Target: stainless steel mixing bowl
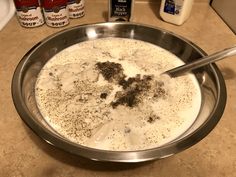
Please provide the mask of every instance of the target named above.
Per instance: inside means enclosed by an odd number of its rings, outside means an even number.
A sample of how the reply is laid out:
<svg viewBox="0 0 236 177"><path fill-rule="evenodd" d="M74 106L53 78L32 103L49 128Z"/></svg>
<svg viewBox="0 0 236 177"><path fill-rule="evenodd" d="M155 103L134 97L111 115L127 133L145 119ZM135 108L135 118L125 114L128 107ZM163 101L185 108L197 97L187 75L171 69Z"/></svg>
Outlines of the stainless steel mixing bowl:
<svg viewBox="0 0 236 177"><path fill-rule="evenodd" d="M164 158L177 153L186 149L193 145L205 137L216 125L222 116L226 102L226 90L224 80L219 70L215 64L211 64L194 71L202 91L202 106L199 114L196 120L190 128L183 134L173 141L167 144L157 148L135 151L114 151L100 150L79 145L72 142L55 132L47 123L41 115L36 105L34 90L36 78L41 69L48 60L57 53L66 48L74 44L81 42L98 38L113 37L132 38L152 43L166 49L176 55L184 61L187 62L197 59L207 54L200 49L200 48L182 37L167 31L160 29L132 23L115 22L117 23L105 23L86 25L74 27L60 32L48 37L33 47L23 58L18 65L15 71L12 82L12 95L15 106L20 116L27 125L39 136L49 143L68 152L94 160L120 162L138 162Z"/></svg>

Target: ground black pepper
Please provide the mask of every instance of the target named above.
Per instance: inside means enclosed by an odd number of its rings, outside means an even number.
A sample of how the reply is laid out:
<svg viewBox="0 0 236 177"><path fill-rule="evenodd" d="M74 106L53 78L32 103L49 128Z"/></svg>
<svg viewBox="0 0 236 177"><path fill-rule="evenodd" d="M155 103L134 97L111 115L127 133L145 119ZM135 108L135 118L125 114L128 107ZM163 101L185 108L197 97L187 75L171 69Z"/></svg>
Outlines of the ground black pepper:
<svg viewBox="0 0 236 177"><path fill-rule="evenodd" d="M160 119L160 117L156 115L152 115L150 116L149 116L147 121L148 123L152 123L159 119Z"/></svg>
<svg viewBox="0 0 236 177"><path fill-rule="evenodd" d="M125 77L125 75L123 73L123 69L121 65L122 64L106 61L108 62L99 62L96 64L97 68L100 72L104 78L106 80L110 82L114 80L120 80L120 79Z"/></svg>
<svg viewBox="0 0 236 177"><path fill-rule="evenodd" d="M152 80L152 76L148 75L144 75L142 80L139 74L135 76L137 77L131 77L126 80L125 79L121 79L119 82L119 86L120 84L124 90L120 93L116 95L117 100L112 102L111 104L113 108L115 108L119 105L124 105L130 107L132 107L138 104L140 101L138 97L141 93L150 89L150 81Z"/></svg>
<svg viewBox="0 0 236 177"><path fill-rule="evenodd" d="M106 99L107 95L107 93L101 93L100 98L105 99Z"/></svg>

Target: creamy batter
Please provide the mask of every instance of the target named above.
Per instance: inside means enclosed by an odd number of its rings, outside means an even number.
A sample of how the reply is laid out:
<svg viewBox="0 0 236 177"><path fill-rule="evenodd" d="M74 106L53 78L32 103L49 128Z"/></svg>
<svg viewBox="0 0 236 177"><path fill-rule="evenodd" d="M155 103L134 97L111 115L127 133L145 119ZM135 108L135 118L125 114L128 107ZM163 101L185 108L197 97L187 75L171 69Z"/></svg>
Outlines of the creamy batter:
<svg viewBox="0 0 236 177"><path fill-rule="evenodd" d="M161 73L176 66L184 64L179 58L167 51L155 45L138 40L118 38L105 38L79 43L67 48L56 55L50 60L46 64L42 69L37 80L35 90L37 103L41 113L51 127L53 127L58 133L72 141L79 144L95 148L109 150L139 150L157 147L169 142L173 140L182 134L190 127L197 117L201 104L201 94L199 86L194 75L190 74L175 78L171 78Z"/></svg>

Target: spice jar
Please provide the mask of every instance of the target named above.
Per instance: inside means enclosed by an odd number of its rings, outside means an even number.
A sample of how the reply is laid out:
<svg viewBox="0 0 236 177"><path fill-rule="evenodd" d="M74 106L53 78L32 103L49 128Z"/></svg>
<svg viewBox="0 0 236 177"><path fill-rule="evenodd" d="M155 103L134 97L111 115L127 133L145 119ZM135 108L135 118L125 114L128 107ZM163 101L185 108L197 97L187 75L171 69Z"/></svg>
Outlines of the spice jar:
<svg viewBox="0 0 236 177"><path fill-rule="evenodd" d="M14 0L15 5L16 9L16 13L20 24L24 27L36 27L41 25L44 24L44 20L40 6L38 0Z"/></svg>
<svg viewBox="0 0 236 177"><path fill-rule="evenodd" d="M84 12L84 0L68 0L68 1L69 17L72 18L78 18L83 17L85 13Z"/></svg>
<svg viewBox="0 0 236 177"><path fill-rule="evenodd" d="M61 27L66 25L69 24L69 16L67 4L67 0L42 0L42 5L45 18L46 24L51 27Z"/></svg>
<svg viewBox="0 0 236 177"><path fill-rule="evenodd" d="M132 14L133 4L133 0L109 0L109 13L108 20L111 21L130 21L131 16Z"/></svg>

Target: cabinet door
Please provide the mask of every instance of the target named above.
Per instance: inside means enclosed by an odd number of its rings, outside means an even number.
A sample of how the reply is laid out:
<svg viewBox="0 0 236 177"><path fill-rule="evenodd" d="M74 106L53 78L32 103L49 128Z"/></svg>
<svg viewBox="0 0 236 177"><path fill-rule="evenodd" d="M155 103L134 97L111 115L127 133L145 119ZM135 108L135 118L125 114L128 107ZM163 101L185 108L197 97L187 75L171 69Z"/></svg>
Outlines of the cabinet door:
<svg viewBox="0 0 236 177"><path fill-rule="evenodd" d="M236 1L234 0L212 0L211 3L211 5L213 8L218 14L232 30L236 33L236 10L235 12L236 6Z"/></svg>

